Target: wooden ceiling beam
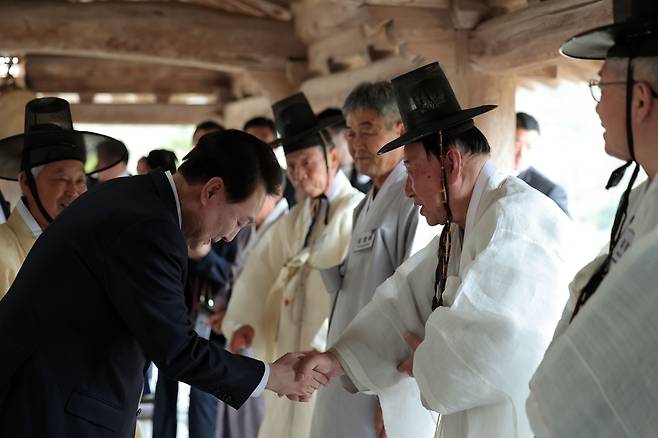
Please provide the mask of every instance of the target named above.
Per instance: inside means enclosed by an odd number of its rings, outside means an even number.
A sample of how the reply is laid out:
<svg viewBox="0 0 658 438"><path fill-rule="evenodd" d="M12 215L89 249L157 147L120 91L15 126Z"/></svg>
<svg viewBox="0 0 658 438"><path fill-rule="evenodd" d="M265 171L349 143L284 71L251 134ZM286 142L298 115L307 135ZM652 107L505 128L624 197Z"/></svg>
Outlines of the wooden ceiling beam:
<svg viewBox="0 0 658 438"><path fill-rule="evenodd" d="M39 0L27 2L13 0L0 2L0 52L15 54L51 54L140 61L227 71L236 71L256 67L278 68L284 70L287 59L304 57L306 49L296 36L290 23L231 14L176 2L155 3L131 2L105 2L74 4Z"/></svg>
<svg viewBox="0 0 658 438"><path fill-rule="evenodd" d="M529 5L528 7L483 22L471 33L468 46L470 60L477 69L490 73L506 73L533 68L538 68L555 62L560 56L558 52L560 45L570 37L591 28L612 23L612 0L552 0Z"/></svg>
<svg viewBox="0 0 658 438"><path fill-rule="evenodd" d="M124 61L42 55L28 55L25 59L27 85L32 90L42 92L113 93L153 93L165 95L177 93L216 94L223 89L231 89L231 75L211 70Z"/></svg>
<svg viewBox="0 0 658 438"><path fill-rule="evenodd" d="M129 124L175 124L192 125L197 124L200 120L217 119L221 113L219 105L183 105L154 103L154 104L81 104L71 104L72 119L77 123Z"/></svg>

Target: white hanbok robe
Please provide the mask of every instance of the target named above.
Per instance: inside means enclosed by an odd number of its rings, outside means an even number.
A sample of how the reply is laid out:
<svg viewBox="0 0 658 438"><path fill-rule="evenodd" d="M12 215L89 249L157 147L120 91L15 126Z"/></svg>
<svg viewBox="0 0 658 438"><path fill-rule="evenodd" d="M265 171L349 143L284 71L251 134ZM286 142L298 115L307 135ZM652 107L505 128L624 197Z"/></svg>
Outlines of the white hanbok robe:
<svg viewBox="0 0 658 438"><path fill-rule="evenodd" d="M363 199L363 194L352 187L346 177L339 171L328 196L329 202L328 224L324 223L324 211L320 212L307 247L304 247L304 241L313 217L311 199L307 199L294 207L271 227L252 251L240 276L236 281L222 326L223 333L229 340L236 329L247 323L256 329L253 345L256 358L271 362L288 352L307 351L314 347L313 342L329 313L329 298L321 278L320 270L336 265L345 257L351 236L353 208ZM265 438L308 438L314 402L298 403L265 391L265 417L258 436Z"/></svg>
<svg viewBox="0 0 658 438"><path fill-rule="evenodd" d="M528 394L528 381L540 361L549 342L567 297L559 292L566 289L568 277L565 261L571 225L569 219L552 201L514 177L505 177L494 172L489 161L478 176L470 202L462 241L459 226L452 225L452 248L442 307L431 311L439 237L403 264L377 291L374 298L359 314L333 348L348 376L358 389L382 393L405 377L396 367L409 356L410 350L402 336L408 330L423 339L415 354L413 371L426 407L442 414L435 437L448 438L527 438L532 436L524 410L524 402Z"/></svg>
<svg viewBox="0 0 658 438"><path fill-rule="evenodd" d="M322 273L333 304L333 311L328 334L327 346L331 347L362 308L371 300L376 288L384 281L412 254L423 248L435 236L440 233L440 227L429 227L412 200L405 196L404 191L407 175L405 166L401 163L391 172L373 200L373 188L369 191L365 198L356 208L354 214L354 228L348 256L339 266ZM374 418L377 401L377 396L365 394L353 394L343 387L340 379L336 379L318 391L310 436L314 438L341 438L346 437L375 438ZM433 437L437 416L422 405L418 387L413 378L406 377L384 394L380 394L386 430L388 438Z"/></svg>
<svg viewBox="0 0 658 438"><path fill-rule="evenodd" d="M570 286L570 298L552 343L530 383L531 393L527 402L528 415L537 438L582 437L612 438L635 437L655 437L658 433L658 350L655 343L658 338L658 228L658 184L655 177L651 183L646 182L634 189L629 202L628 222L621 234L609 272L595 293L580 310L573 322L569 323L581 290L606 257L606 253L598 257L577 274Z"/></svg>

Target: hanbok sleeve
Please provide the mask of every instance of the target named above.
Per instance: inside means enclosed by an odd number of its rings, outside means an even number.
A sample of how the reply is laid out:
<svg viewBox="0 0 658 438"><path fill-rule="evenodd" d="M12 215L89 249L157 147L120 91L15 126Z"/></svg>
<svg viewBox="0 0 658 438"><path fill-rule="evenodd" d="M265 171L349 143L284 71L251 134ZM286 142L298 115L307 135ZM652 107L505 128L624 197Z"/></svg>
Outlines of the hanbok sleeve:
<svg viewBox="0 0 658 438"><path fill-rule="evenodd" d="M658 307L656 274L658 270L658 231L654 231L635 243L603 281L595 294L579 312L577 316L561 336L557 337L530 382L532 406L536 418L541 418L542 427L553 437L595 437L599 438L654 437L658 428L658 418L655 414L658 401L658 355L655 350L658 337ZM532 421L533 429L537 427L537 421Z"/></svg>
<svg viewBox="0 0 658 438"><path fill-rule="evenodd" d="M425 328L425 338L416 351L414 362L414 374L418 382L426 406L442 414L449 414L501 401L527 390L527 383L548 344L566 299L566 287L566 274L560 253L498 223L487 238L479 241L475 248L464 248L464 252L473 251L476 255L468 265L462 266L460 276L448 277L444 296L448 298L449 307L439 307L430 315Z"/></svg>

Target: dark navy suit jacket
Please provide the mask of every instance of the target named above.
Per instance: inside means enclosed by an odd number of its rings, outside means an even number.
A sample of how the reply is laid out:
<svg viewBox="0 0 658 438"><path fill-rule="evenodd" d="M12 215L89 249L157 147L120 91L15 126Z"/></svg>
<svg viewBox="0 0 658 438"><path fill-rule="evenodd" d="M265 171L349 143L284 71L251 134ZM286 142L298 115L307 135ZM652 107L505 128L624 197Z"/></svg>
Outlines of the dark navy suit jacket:
<svg viewBox="0 0 658 438"><path fill-rule="evenodd" d="M189 321L183 293L187 267L187 247L179 225L173 192L164 172L157 171L148 175L117 179L104 184L81 196L52 223L34 245L10 290L0 304L0 437L27 437L132 437L147 357L155 362L162 373L213 394L235 408L241 406L260 382L264 372L263 362L232 354L198 337Z"/></svg>

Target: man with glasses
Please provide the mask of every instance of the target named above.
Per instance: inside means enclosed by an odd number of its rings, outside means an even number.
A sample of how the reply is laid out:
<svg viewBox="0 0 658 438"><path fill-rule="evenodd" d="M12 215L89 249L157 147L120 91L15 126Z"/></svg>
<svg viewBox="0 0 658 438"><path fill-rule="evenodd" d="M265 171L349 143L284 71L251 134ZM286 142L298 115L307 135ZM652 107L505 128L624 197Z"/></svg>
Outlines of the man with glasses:
<svg viewBox="0 0 658 438"><path fill-rule="evenodd" d="M586 32L570 39L561 48L562 53L573 58L605 60L600 72L600 80L590 82L590 88L597 103L596 110L603 126L606 154L627 162L612 174L608 187L618 184L626 168L636 165L615 217L608 250L582 269L570 285L570 297L552 344L530 383L531 394L527 402L527 411L536 437L654 437L658 428L658 418L655 413L658 390L658 356L654 345L658 335L658 275L658 132L658 4L652 0L634 0L614 3L615 24ZM632 189L640 168L649 176L648 180Z"/></svg>

